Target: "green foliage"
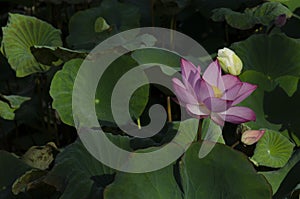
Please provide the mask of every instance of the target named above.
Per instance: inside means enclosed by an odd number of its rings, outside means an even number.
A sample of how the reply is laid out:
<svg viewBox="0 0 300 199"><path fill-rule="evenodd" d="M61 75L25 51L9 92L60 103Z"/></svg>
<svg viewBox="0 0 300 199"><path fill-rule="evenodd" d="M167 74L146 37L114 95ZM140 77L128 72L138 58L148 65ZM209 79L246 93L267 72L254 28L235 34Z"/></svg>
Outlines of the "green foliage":
<svg viewBox="0 0 300 199"><path fill-rule="evenodd" d="M256 7L252 8L248 8L242 13L234 11L228 8L220 8L213 11L212 19L215 21L222 21L226 20L227 23L231 26L238 29L245 30L253 28L255 25L260 24L267 26L272 25L277 17L283 14L285 14L288 18L291 17L292 13L289 9L282 5L282 4L274 2L268 2Z"/></svg>
<svg viewBox="0 0 300 199"><path fill-rule="evenodd" d="M67 43L71 48L80 49L91 49L105 39L119 32L124 31L130 29L139 27L139 12L137 8L129 4L121 3L115 0L104 0L99 7L97 7L75 13L70 20L69 25L69 30L70 34L67 38ZM98 29L99 17L105 19L106 23L109 24L110 28L100 31ZM97 27L97 29L94 28Z"/></svg>
<svg viewBox="0 0 300 199"><path fill-rule="evenodd" d="M136 199L145 198L154 199L161 198L159 199L168 198L181 199L181 192L177 184L173 175L173 165L169 166L157 171L140 174L117 173L116 177L114 182L105 189L104 193L104 198L111 199L118 199L127 198ZM145 191L145 187L147 187L147 191ZM126 184L126 186L123 185Z"/></svg>
<svg viewBox="0 0 300 199"><path fill-rule="evenodd" d="M61 31L54 28L54 27L47 23L34 17L27 16L18 14L9 14L9 22L7 26L2 28L3 33L2 48L4 54L7 58L10 65L16 72L17 77L22 77L38 72L43 72L49 70L49 66L38 63L30 51L30 47L37 45L43 45L56 47L58 46L62 46L62 42L60 36Z"/></svg>
<svg viewBox="0 0 300 199"><path fill-rule="evenodd" d="M255 149L253 157L250 159L257 165L266 166L270 167L279 168L283 167L287 163L293 152L294 144L292 143L285 137L278 132L270 130L266 130L266 131L262 138L259 140Z"/></svg>
<svg viewBox="0 0 300 199"><path fill-rule="evenodd" d="M298 8L300 7L300 2L296 0L269 0L267 1L274 2L279 2L285 5L293 12Z"/></svg>
<svg viewBox="0 0 300 199"><path fill-rule="evenodd" d="M37 45L30 47L31 52L35 58L39 63L51 66L54 65L59 65L72 59L80 58L83 59L87 56L87 52L72 50L62 47L41 46L35 46Z"/></svg>
<svg viewBox="0 0 300 199"><path fill-rule="evenodd" d="M257 173L244 155L231 149L228 147L221 144L216 144L211 152L205 157L199 160L198 155L200 144L195 142L188 150L183 157L182 162L180 162L180 167L183 189L185 194L184 198L251 198L271 198L270 188L269 185L263 177Z"/></svg>
<svg viewBox="0 0 300 199"><path fill-rule="evenodd" d="M72 98L73 82L75 81L76 75L83 60L81 59L74 59L64 64L63 68L61 71L57 72L52 81L51 87L50 90L50 95L52 96L53 100L53 108L55 108L58 112L63 122L70 125L74 125L73 121L72 108Z"/></svg>
<svg viewBox="0 0 300 199"><path fill-rule="evenodd" d="M15 115L14 111L20 108L21 104L31 99L29 97L25 97L13 95L9 96L0 95L0 117L7 120L14 120L15 116Z"/></svg>
<svg viewBox="0 0 300 199"><path fill-rule="evenodd" d="M273 194L275 194L280 186L284 179L287 175L300 160L300 151L298 150L294 152L294 153L290 159L285 166L280 169L275 171L261 172L261 174L263 174L271 185L272 186Z"/></svg>
<svg viewBox="0 0 300 199"><path fill-rule="evenodd" d="M290 38L283 34L276 34L268 36L260 34L261 35L254 35L243 41L239 42L233 44L232 47L243 61L245 70L254 70L263 74L272 83L274 87L278 84L289 94L292 95L295 90L295 87L291 87L291 85L295 85L296 79L299 79L300 75L299 58L300 58L298 49L300 48L300 43L295 39Z"/></svg>
<svg viewBox="0 0 300 199"><path fill-rule="evenodd" d="M138 199L165 198L184 199L205 198L258 198L295 198L299 195L300 155L298 148L300 144L299 106L300 94L300 45L297 26L290 22L299 20L298 14L300 5L298 0L272 0L268 2L257 0L195 0L158 0L151 2L136 0L95 0L70 0L12 1L0 0L4 5L0 12L0 16L3 30L0 61L0 148L6 149L0 151L0 198L54 198L68 199L97 198L109 199L126 198ZM241 133L237 125L228 123L222 128L208 118L195 118L183 120L180 116L186 114L173 99L175 93L159 85L145 85L136 89L129 100L129 110L131 118L137 125L136 130L142 128L150 123L151 109L154 104L160 104L167 109L168 121L155 136L144 138L127 136L122 128L130 125L128 119L123 119L117 126L112 113L112 94L119 80L129 71L140 65L145 65L146 72L142 71L135 77L130 77L126 84L121 85L124 90L136 84L140 78L147 82L147 71L153 65L162 66L157 70L171 85L174 71L180 71L180 55L163 49L152 48L159 42L163 46L164 42L148 33L139 35L138 29L132 34L119 37L118 52L137 49L121 55L109 65L100 78L95 95L91 102L95 107L97 118L108 139L117 146L130 152L144 153L156 151L170 143L184 153L171 164L159 170L146 173L124 173L104 165L91 154L79 139L74 127L72 108L72 95L75 78L83 62L92 63L97 53L89 55L90 50L106 39L122 31L147 26L161 27L177 30L190 36L202 45L215 57L218 49L228 46L240 57L243 63L243 72L239 77L242 81L258 85L258 89L238 105L251 108L256 113L256 120L245 124L253 130L266 129L266 132L255 145L247 146L240 143ZM275 21L279 15L285 15L283 22L290 28L279 28ZM210 56L193 58L186 52L186 58L192 61L198 59L204 62L210 60ZM109 160L124 160L116 155ZM134 162L132 166L139 167L141 162ZM168 66L175 70L167 70L162 65ZM114 106L115 110L125 110L120 107ZM10 11L24 14L12 14ZM114 48L115 43L108 43ZM81 104L84 111L86 104ZM205 66L201 66L203 74ZM105 152L110 154L110 148ZM228 24L217 23L224 21Z"/></svg>
<svg viewBox="0 0 300 199"><path fill-rule="evenodd" d="M51 86L50 93L54 100L53 102L53 106L59 113L61 118L66 124L73 125L72 104L72 97L73 85L78 71L82 62L82 59L73 59L65 64L60 72L57 73L53 79ZM127 71L135 66L137 64L130 57L126 56L118 59L109 67L100 80L95 98L95 102L97 116L101 120L114 122L114 121L110 107L111 102L111 98L110 94L112 93L114 86L118 79ZM148 99L149 86L143 86L137 90L130 100L130 110L133 117L138 118L142 113L147 103ZM128 121L122 121L125 123Z"/></svg>
<svg viewBox="0 0 300 199"><path fill-rule="evenodd" d="M255 129L266 128L275 130L279 130L281 126L281 125L272 124L267 120L266 115L264 112L264 90L272 90L273 86L272 82L269 81L267 77L262 74L262 73L250 70L248 70L243 73L240 77L242 80L251 83L259 85L259 89L258 87L255 92L249 97L247 99L240 103L240 105L248 107L255 111L256 115L256 121L253 121L246 124L253 129Z"/></svg>
<svg viewBox="0 0 300 199"><path fill-rule="evenodd" d="M114 121L111 109L111 95L116 84L121 77L128 71L138 65L131 57L126 55L127 56L122 56L114 61L106 70L103 74L98 84L97 91L95 95L95 99L100 101L96 105L96 112L99 119L106 121L114 122ZM149 96L149 85L145 85L137 89L131 97L129 103L129 111L132 117L136 119L142 114L147 104ZM137 81L138 81L136 77L126 81L128 87L136 85ZM146 81L147 81L146 75L141 71L140 77ZM124 120L119 123L121 124L125 124L129 121Z"/></svg>
<svg viewBox="0 0 300 199"><path fill-rule="evenodd" d="M141 65L146 64L161 64L169 67L173 67L178 70L179 70L180 66L180 56L175 54L168 51L157 49L153 49L149 48L147 49L143 49L134 51L131 56ZM162 68L163 71L167 74L172 75L172 73L170 73Z"/></svg>
<svg viewBox="0 0 300 199"><path fill-rule="evenodd" d="M114 170L104 165L97 160L87 151L85 147L79 139L76 142L70 145L61 153L57 156L54 168L49 172L44 181L49 184L56 186L57 189L62 191L63 193L60 198L63 199L67 199L71 198L76 199L85 198L89 198L89 196L98 197L102 196L101 190L105 187L105 183L101 183L101 179L105 181L105 175L110 175L115 173ZM119 136L115 136L108 134L107 135L110 139L119 146L127 150L130 150L129 145L129 141L128 137ZM90 193L93 189L94 193Z"/></svg>

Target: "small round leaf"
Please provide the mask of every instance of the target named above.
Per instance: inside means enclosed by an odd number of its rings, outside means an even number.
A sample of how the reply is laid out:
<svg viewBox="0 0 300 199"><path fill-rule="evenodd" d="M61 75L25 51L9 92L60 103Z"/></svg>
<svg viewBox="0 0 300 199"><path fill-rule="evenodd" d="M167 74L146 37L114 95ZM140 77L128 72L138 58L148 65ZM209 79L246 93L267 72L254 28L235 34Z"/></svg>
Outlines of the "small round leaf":
<svg viewBox="0 0 300 199"><path fill-rule="evenodd" d="M284 136L280 133L276 131L270 130L266 130L266 131L262 138L257 143L253 157L251 159L254 163L260 166L265 166L277 168L283 167L288 161L292 154L294 146L295 145L291 142Z"/></svg>

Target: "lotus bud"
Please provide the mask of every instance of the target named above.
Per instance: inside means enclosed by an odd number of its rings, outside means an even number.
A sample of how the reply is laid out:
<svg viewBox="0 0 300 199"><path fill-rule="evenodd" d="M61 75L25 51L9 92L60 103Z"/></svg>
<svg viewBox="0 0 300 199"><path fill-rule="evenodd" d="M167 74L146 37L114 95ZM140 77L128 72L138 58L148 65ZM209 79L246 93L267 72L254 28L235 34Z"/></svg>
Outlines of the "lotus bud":
<svg viewBox="0 0 300 199"><path fill-rule="evenodd" d="M240 58L231 50L227 48L223 48L218 50L218 54L217 59L224 72L234 75L238 76L241 72L243 67L243 64Z"/></svg>
<svg viewBox="0 0 300 199"><path fill-rule="evenodd" d="M275 22L274 22L277 27L281 27L285 25L287 21L287 16L284 14L280 15L275 19Z"/></svg>
<svg viewBox="0 0 300 199"><path fill-rule="evenodd" d="M242 135L241 142L247 145L251 145L259 141L260 138L264 135L265 131L266 130L249 130L245 131Z"/></svg>

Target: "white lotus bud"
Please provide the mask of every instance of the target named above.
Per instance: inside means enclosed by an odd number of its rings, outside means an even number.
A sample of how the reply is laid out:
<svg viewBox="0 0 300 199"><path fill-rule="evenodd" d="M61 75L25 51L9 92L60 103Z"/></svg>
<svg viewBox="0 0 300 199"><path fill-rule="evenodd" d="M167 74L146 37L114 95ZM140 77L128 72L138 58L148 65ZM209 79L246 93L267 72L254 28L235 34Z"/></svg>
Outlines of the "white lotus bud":
<svg viewBox="0 0 300 199"><path fill-rule="evenodd" d="M224 72L234 75L238 76L241 72L243 67L243 64L239 57L231 50L227 48L223 48L218 50L218 55L217 59Z"/></svg>

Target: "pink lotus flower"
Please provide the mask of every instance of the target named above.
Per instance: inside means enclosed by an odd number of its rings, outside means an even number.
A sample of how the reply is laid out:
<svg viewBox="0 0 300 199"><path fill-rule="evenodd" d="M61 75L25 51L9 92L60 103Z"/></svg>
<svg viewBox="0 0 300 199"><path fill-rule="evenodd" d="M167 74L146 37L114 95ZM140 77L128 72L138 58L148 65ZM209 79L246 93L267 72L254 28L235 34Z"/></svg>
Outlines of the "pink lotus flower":
<svg viewBox="0 0 300 199"><path fill-rule="evenodd" d="M255 120L256 118L255 113L250 109L246 107L235 106L251 94L257 87L256 85L240 81L238 77L228 74L222 76L220 67L218 61L212 62L205 71L201 78L201 71L200 67L196 68L192 63L186 60L181 59L182 81L176 78L173 79L173 87L180 104L185 107L187 111L190 115L199 119L209 117L216 123L223 126L225 121L237 124Z"/></svg>
<svg viewBox="0 0 300 199"><path fill-rule="evenodd" d="M266 130L249 130L245 131L242 135L241 142L247 145L251 145L257 142L258 142L259 139L264 135L265 131Z"/></svg>

